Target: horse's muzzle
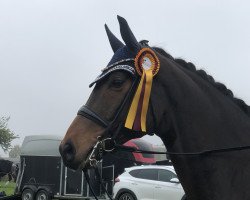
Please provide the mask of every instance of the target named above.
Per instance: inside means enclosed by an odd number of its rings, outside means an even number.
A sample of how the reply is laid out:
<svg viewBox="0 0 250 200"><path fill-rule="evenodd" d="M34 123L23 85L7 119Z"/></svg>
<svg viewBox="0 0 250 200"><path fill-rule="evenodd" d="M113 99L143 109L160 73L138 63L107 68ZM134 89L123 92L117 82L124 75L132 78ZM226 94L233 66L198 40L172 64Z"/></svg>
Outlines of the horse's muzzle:
<svg viewBox="0 0 250 200"><path fill-rule="evenodd" d="M76 151L74 146L72 142L70 140L68 141L64 144L60 144L59 149L59 151L62 157L63 161L66 166L71 168L73 169L77 169L78 165L74 162L75 160Z"/></svg>

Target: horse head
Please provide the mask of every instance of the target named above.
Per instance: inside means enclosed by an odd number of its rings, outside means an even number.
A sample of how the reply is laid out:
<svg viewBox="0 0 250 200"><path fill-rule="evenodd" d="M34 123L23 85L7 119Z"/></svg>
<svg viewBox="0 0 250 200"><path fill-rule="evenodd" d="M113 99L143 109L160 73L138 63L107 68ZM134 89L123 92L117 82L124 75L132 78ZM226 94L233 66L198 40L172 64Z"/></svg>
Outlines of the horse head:
<svg viewBox="0 0 250 200"><path fill-rule="evenodd" d="M132 99L138 86L140 77L136 72L135 63L135 58L139 51L144 47L148 47L146 41L138 42L124 18L118 16L118 20L120 25L120 32L125 44L115 37L106 24L105 27L114 54L107 66L103 69L101 74L90 84L90 87L96 84L87 102L78 112L78 114L70 126L59 148L65 164L73 169L84 168L86 164L86 159L89 155L93 147L98 141L101 138L112 138L116 134L115 143L123 143L130 139L145 135L140 128L134 129L125 128L124 125ZM147 133L153 133L153 119L150 114L146 119L148 124ZM149 114L151 111L149 108Z"/></svg>

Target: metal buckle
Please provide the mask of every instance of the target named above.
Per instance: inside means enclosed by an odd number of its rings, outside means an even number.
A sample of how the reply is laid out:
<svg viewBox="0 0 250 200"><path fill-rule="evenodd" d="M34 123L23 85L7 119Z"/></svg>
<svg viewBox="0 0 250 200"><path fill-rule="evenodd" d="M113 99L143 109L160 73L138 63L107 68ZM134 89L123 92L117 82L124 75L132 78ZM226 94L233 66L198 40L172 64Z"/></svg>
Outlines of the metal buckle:
<svg viewBox="0 0 250 200"><path fill-rule="evenodd" d="M91 167L95 167L99 161L96 159L96 152L98 148L99 145L100 147L101 141L98 141L93 148L91 152L85 162L85 163L90 165Z"/></svg>
<svg viewBox="0 0 250 200"><path fill-rule="evenodd" d="M86 166L88 164L92 167L96 167L96 166L98 163L102 159L103 151L108 152L110 152L114 150L115 148L115 141L111 138L105 138L107 139L100 140L101 138L102 137L98 136L98 140L94 147L93 148L91 152L87 158L85 162Z"/></svg>
<svg viewBox="0 0 250 200"><path fill-rule="evenodd" d="M112 152L115 148L115 144L116 144L114 140L111 138L107 138L101 141L103 150L107 152Z"/></svg>

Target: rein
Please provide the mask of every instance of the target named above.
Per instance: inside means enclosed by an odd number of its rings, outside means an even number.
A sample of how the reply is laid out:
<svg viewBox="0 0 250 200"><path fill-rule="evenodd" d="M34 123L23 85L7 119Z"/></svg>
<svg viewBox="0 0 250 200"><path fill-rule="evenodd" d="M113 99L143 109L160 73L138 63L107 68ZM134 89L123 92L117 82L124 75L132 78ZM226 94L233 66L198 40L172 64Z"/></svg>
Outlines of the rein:
<svg viewBox="0 0 250 200"><path fill-rule="evenodd" d="M97 166L98 160L91 154L100 155L97 157L102 157L103 152L111 152L114 150L118 150L128 152L138 153L151 154L158 154L186 156L199 156L213 154L227 152L238 151L250 149L250 145L246 146L233 147L216 149L210 150L206 150L198 152L188 152L184 153L172 152L165 151L167 152L151 151L149 151L137 149L133 147L130 147L116 144L114 139L110 138L106 138L106 139L98 141L92 151L89 158L90 162L90 166L94 167L96 175L99 177L99 182L102 188L105 192L110 200L114 200L113 199L108 192L105 187L103 181L102 183L102 178L98 169ZM95 199L98 200L98 198L94 192L94 191L90 183L90 179L86 170L87 169L83 170L85 177L86 180ZM107 146L106 142L110 142Z"/></svg>
<svg viewBox="0 0 250 200"><path fill-rule="evenodd" d="M196 156L204 155L220 153L227 152L237 151L246 150L250 149L250 145L244 146L233 147L225 148L216 149L200 151L198 152L180 152L182 153L176 152L171 152L167 151L165 152L153 151L149 151L137 149L133 147L129 147L121 145L115 145L114 149L124 151L136 153L153 154L159 154L172 155L189 156L193 156L198 155Z"/></svg>
<svg viewBox="0 0 250 200"><path fill-rule="evenodd" d="M97 167L93 168L95 169L95 172L99 179L99 182L102 188L105 192L110 200L114 200L113 199L106 189L102 180L102 178L99 171ZM98 200L98 197L97 197L91 184L90 183L90 178L88 173L87 170L83 170L85 178L89 186L90 190L93 195L95 199L96 200Z"/></svg>

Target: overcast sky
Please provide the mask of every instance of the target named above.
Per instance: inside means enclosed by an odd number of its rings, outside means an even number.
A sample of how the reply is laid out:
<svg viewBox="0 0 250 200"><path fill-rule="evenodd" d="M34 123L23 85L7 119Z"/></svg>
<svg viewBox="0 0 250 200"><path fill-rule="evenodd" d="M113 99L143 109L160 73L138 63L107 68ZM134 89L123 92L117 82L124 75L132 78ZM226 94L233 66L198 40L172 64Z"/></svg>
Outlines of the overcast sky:
<svg viewBox="0 0 250 200"><path fill-rule="evenodd" d="M116 15L120 15L127 19L130 26L138 40L145 39L149 40L151 46L156 45L162 47L175 57L180 57L192 62L199 68L204 69L218 81L223 83L234 92L236 96L241 98L250 104L250 94L249 90L250 80L250 1L227 0L223 1L215 0L204 1L198 0L177 0L173 1L161 0L128 0L124 1L110 0L77 0L73 1L67 0L0 0L0 75L1 79L0 90L1 94L0 107L0 116L10 116L9 128L19 135L20 139L14 141L13 144L21 143L25 135L38 134L51 134L64 135L80 106L85 103L91 91L87 86L99 73L101 69L105 66L113 54L105 33L104 24L107 23L110 29L120 38L119 28ZM154 143L159 144L159 140L153 139Z"/></svg>

